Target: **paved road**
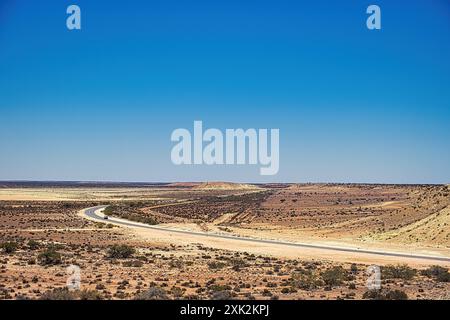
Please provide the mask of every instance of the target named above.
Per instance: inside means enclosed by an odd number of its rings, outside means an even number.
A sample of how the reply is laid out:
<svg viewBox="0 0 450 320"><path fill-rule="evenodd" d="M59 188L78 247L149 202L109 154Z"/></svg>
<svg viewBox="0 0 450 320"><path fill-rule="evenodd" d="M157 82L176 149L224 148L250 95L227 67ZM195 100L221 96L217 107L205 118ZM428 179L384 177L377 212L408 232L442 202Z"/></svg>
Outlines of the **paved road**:
<svg viewBox="0 0 450 320"><path fill-rule="evenodd" d="M249 238L230 235L225 235L203 232L172 229L165 227L151 225L110 217L106 220L101 216L99 216L96 212L107 207L108 206L98 206L95 207L84 209L84 214L92 219L105 223L106 222L110 222L119 225L138 228L152 229L165 232L174 233L207 237L221 239L227 239L237 241L281 245L303 248L327 250L341 252L360 253L377 255L389 257L395 257L430 260L430 262L435 261L439 261L450 262L450 258L438 256L433 256L381 251L353 248L333 246L319 245L304 243L290 242L274 240Z"/></svg>

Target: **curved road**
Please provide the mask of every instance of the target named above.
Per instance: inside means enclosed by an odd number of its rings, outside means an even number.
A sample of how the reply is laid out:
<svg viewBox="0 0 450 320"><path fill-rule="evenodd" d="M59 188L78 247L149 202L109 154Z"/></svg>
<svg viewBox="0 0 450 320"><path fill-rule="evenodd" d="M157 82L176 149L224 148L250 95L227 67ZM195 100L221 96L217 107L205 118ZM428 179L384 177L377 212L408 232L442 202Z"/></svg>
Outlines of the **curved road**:
<svg viewBox="0 0 450 320"><path fill-rule="evenodd" d="M450 262L450 258L439 256L433 256L381 251L344 247L319 245L304 243L298 243L275 240L261 239L242 237L230 235L225 235L203 232L171 229L164 227L146 224L110 217L106 220L101 216L98 215L97 212L106 208L108 206L105 205L84 209L83 214L94 220L105 223L112 222L113 224L132 227L151 229L173 233L209 237L214 238L248 242L269 244L284 245L292 247L327 250L342 252L359 253L370 254L391 257L396 257L428 260L433 261L437 261Z"/></svg>

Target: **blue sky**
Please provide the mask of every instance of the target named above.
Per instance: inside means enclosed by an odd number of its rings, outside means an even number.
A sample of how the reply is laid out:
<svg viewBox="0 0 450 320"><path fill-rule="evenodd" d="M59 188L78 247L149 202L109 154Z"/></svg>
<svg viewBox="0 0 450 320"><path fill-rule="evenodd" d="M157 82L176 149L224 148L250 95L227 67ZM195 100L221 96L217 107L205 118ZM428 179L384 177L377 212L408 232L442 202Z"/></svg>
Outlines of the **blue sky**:
<svg viewBox="0 0 450 320"><path fill-rule="evenodd" d="M75 0L69 1L0 1L0 180L198 181L202 180L314 182L450 183L450 3L444 0L390 1L261 1L232 0L224 1L128 1L124 2ZM177 128L192 128L194 120L202 120L205 127L224 128L280 128L280 170L277 176L265 177L259 176L259 166L174 166L170 160L171 132ZM82 31L70 31L65 27L66 9L69 4L78 4L82 11ZM366 27L366 9L369 4L378 4L382 11L382 31L369 31Z"/></svg>

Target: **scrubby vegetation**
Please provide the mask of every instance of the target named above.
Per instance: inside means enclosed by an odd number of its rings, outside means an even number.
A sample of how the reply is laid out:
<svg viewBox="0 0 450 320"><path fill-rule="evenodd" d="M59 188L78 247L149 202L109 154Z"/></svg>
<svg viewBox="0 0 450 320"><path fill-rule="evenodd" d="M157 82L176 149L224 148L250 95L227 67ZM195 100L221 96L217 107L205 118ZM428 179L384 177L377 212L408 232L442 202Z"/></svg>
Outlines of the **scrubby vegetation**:
<svg viewBox="0 0 450 320"><path fill-rule="evenodd" d="M103 300L103 296L98 291L92 290L83 290L71 291L66 288L56 288L46 292L41 296L41 300Z"/></svg>
<svg viewBox="0 0 450 320"><path fill-rule="evenodd" d="M396 265L398 266L391 265L387 265L389 266L382 267L381 270L382 278L385 279L398 279L409 280L413 279L417 272L417 270L413 269L410 267L406 265Z"/></svg>
<svg viewBox="0 0 450 320"><path fill-rule="evenodd" d="M407 300L408 298L407 294L403 291L399 290L392 290L389 289L385 290L372 290L366 291L363 295L363 299L380 300Z"/></svg>
<svg viewBox="0 0 450 320"><path fill-rule="evenodd" d="M57 251L57 247L53 246L49 246L49 247L40 253L37 258L40 265L57 265L62 263L62 255Z"/></svg>
<svg viewBox="0 0 450 320"><path fill-rule="evenodd" d="M168 299L167 293L164 289L156 287L152 286L154 287L151 287L147 290L138 294L135 296L135 300L164 300Z"/></svg>
<svg viewBox="0 0 450 320"><path fill-rule="evenodd" d="M41 246L39 242L32 239L28 241L27 248L30 250L36 250L40 248Z"/></svg>
<svg viewBox="0 0 450 320"><path fill-rule="evenodd" d="M309 270L302 272L293 274L289 280L289 284L291 287L290 291L292 292L293 291L297 289L306 290L313 290L318 288L324 285L324 281L317 275L317 273L310 270Z"/></svg>
<svg viewBox="0 0 450 320"><path fill-rule="evenodd" d="M322 278L325 284L329 286L337 286L342 285L345 281L349 279L347 271L342 267L341 266L337 266L329 269L328 269L322 273Z"/></svg>
<svg viewBox="0 0 450 320"><path fill-rule="evenodd" d="M193 201L189 201L175 205L164 206L154 209L156 212L161 213L169 217L185 218L202 222L209 222L219 217L225 212L240 214L241 213L257 211L260 205L271 193L270 191L263 191L261 192L257 192L245 193L237 195L232 194L225 197L221 196L201 196Z"/></svg>
<svg viewBox="0 0 450 320"><path fill-rule="evenodd" d="M235 271L239 271L244 268L248 266L248 263L244 260L240 258L234 258L230 260L230 264L231 264L233 270Z"/></svg>
<svg viewBox="0 0 450 320"><path fill-rule="evenodd" d="M431 266L431 267L427 269L422 271L422 275L432 278L439 282L450 282L450 274L448 269L440 266Z"/></svg>
<svg viewBox="0 0 450 320"><path fill-rule="evenodd" d="M15 242L10 241L8 242L4 242L0 244L0 247L4 253L8 254L12 254L12 253L16 252L19 247L19 244Z"/></svg>
<svg viewBox="0 0 450 320"><path fill-rule="evenodd" d="M227 265L223 262L219 261L210 261L212 262L208 262L208 267L213 270L221 269L225 267Z"/></svg>
<svg viewBox="0 0 450 320"><path fill-rule="evenodd" d="M116 245L109 246L108 253L109 258L114 259L125 259L129 258L135 253L135 249L127 245Z"/></svg>
<svg viewBox="0 0 450 320"><path fill-rule="evenodd" d="M128 220L151 225L155 225L159 223L154 217L146 215L138 209L149 204L144 203L126 202L118 204L111 204L104 210L104 214L108 216L114 216Z"/></svg>

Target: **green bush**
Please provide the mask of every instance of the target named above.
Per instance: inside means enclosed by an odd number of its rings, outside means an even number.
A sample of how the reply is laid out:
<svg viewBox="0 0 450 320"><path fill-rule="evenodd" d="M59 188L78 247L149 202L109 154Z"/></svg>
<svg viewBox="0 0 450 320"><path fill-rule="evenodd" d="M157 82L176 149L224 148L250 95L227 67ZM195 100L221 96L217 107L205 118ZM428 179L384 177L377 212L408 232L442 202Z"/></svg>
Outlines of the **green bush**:
<svg viewBox="0 0 450 320"><path fill-rule="evenodd" d="M103 300L103 297L101 293L95 290L85 290L87 289L78 292L78 298L81 300Z"/></svg>
<svg viewBox="0 0 450 320"><path fill-rule="evenodd" d="M10 254L16 252L19 247L18 243L14 242L5 242L0 244L0 248L2 249L4 253Z"/></svg>
<svg viewBox="0 0 450 320"><path fill-rule="evenodd" d="M435 278L437 281L442 282L450 282L450 274L447 268L435 265L421 272L422 274L431 278Z"/></svg>
<svg viewBox="0 0 450 320"><path fill-rule="evenodd" d="M74 292L69 291L67 288L57 288L52 290L51 290L44 293L40 298L42 300L76 300L78 295Z"/></svg>
<svg viewBox="0 0 450 320"><path fill-rule="evenodd" d="M141 213L135 212L135 209L131 209L135 206L139 206L139 203L129 203L128 206L111 205L104 209L103 213L108 216L116 216L128 220L147 224L154 225L158 224L158 221L151 217L145 216Z"/></svg>
<svg viewBox="0 0 450 320"><path fill-rule="evenodd" d="M316 274L309 270L309 271L301 273L296 273L292 275L288 282L292 288L293 291L295 288L303 290L313 290L318 288L324 285L324 283Z"/></svg>
<svg viewBox="0 0 450 320"><path fill-rule="evenodd" d="M29 240L27 245L29 250L36 250L40 248L40 243L34 240Z"/></svg>
<svg viewBox="0 0 450 320"><path fill-rule="evenodd" d="M104 215L107 215L108 216L113 214L114 212L113 206L111 205L107 207L103 210Z"/></svg>
<svg viewBox="0 0 450 320"><path fill-rule="evenodd" d="M109 258L116 259L126 259L130 257L135 253L135 249L127 245L113 245L109 247L108 254Z"/></svg>
<svg viewBox="0 0 450 320"><path fill-rule="evenodd" d="M387 265L389 266L382 267L381 270L382 277L386 279L398 279L409 280L413 279L416 274L416 270L409 267L410 266L404 265L399 265L395 266L391 265Z"/></svg>
<svg viewBox="0 0 450 320"><path fill-rule="evenodd" d="M439 282L450 282L450 273L448 272L446 273L442 273L437 276L436 279Z"/></svg>
<svg viewBox="0 0 450 320"><path fill-rule="evenodd" d="M103 298L99 292L94 290L70 291L66 288L55 288L44 293L40 298L42 300L102 300Z"/></svg>
<svg viewBox="0 0 450 320"><path fill-rule="evenodd" d="M404 292L400 290L392 290L388 289L390 290L372 290L366 291L363 295L363 299L378 300L407 300L408 298L407 294Z"/></svg>
<svg viewBox="0 0 450 320"><path fill-rule="evenodd" d="M44 251L39 254L37 259L38 259L39 264L44 265L54 265L61 264L62 262L62 257L60 253L53 247L49 247Z"/></svg>
<svg viewBox="0 0 450 320"><path fill-rule="evenodd" d="M344 269L340 266L336 266L331 268L330 268L325 271L321 274L323 280L326 285L331 286L338 286L342 284L348 277L346 270Z"/></svg>
<svg viewBox="0 0 450 320"><path fill-rule="evenodd" d="M239 271L243 268L247 267L248 265L246 261L242 259L238 258L233 258L235 259L231 259L230 262L231 265L233 270L235 271Z"/></svg>

